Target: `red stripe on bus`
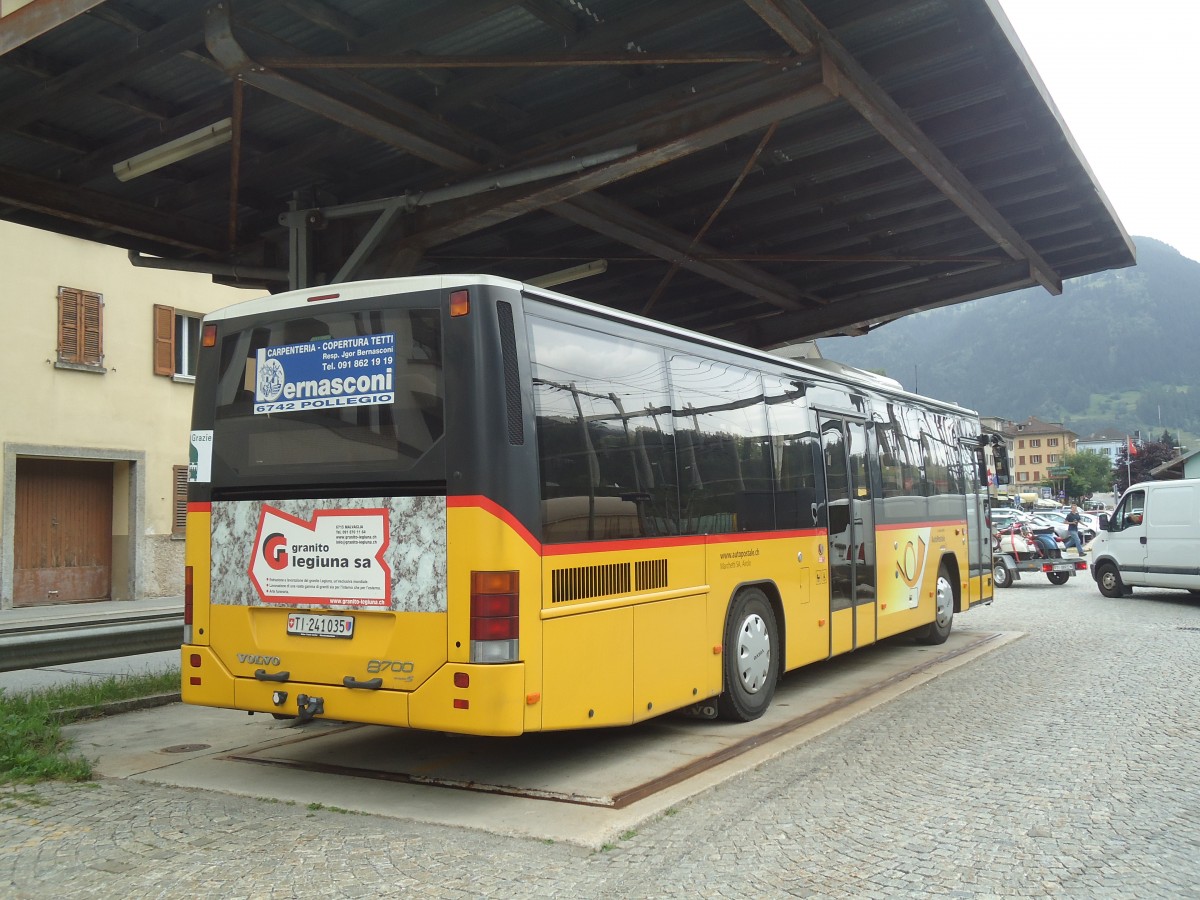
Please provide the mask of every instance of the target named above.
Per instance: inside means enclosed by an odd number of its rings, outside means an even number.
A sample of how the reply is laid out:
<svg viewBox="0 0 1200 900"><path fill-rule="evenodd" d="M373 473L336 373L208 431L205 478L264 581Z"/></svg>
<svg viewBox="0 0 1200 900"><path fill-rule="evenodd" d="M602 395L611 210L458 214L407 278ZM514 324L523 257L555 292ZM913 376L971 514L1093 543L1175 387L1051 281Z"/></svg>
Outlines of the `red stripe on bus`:
<svg viewBox="0 0 1200 900"><path fill-rule="evenodd" d="M212 502L189 502L187 505L187 513L211 513Z"/></svg>
<svg viewBox="0 0 1200 900"><path fill-rule="evenodd" d="M447 506L453 508L478 508L496 517L510 527L536 552L545 556L554 556L642 549L654 549L711 544L719 544L826 536L826 529L815 529L727 534L625 539L542 545L509 511L483 495L447 496Z"/></svg>
<svg viewBox="0 0 1200 900"><path fill-rule="evenodd" d="M463 496L447 496L447 506L451 508L478 508L496 517L507 525L533 549L540 554L542 550L541 544L511 513L501 506L483 495L467 495Z"/></svg>

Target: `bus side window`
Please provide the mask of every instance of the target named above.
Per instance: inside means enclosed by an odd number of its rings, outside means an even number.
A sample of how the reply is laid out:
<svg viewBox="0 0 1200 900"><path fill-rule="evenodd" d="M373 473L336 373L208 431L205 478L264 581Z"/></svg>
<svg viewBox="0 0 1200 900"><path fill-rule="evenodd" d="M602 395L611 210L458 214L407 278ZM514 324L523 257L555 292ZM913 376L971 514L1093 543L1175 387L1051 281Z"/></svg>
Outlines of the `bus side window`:
<svg viewBox="0 0 1200 900"><path fill-rule="evenodd" d="M683 533L725 533L774 529L775 515L771 484L770 445L767 431L765 398L759 373L714 360L678 355L671 357L672 411L680 444L680 472L681 528Z"/></svg>
<svg viewBox="0 0 1200 900"><path fill-rule="evenodd" d="M813 414L805 398L804 385L792 380L768 375L763 378L771 437L777 527L781 529L806 529L824 526L826 513L823 493L817 479L817 455L820 451Z"/></svg>

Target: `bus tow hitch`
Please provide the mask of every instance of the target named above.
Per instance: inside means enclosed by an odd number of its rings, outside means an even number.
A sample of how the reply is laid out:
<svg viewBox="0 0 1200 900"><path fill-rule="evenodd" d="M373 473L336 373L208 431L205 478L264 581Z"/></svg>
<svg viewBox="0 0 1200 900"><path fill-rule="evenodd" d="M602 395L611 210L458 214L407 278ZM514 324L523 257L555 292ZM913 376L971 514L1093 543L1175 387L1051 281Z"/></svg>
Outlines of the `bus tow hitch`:
<svg viewBox="0 0 1200 900"><path fill-rule="evenodd" d="M306 694L297 695L298 723L303 723L311 721L317 715L321 715L324 713L323 702L323 698L317 697L311 697Z"/></svg>

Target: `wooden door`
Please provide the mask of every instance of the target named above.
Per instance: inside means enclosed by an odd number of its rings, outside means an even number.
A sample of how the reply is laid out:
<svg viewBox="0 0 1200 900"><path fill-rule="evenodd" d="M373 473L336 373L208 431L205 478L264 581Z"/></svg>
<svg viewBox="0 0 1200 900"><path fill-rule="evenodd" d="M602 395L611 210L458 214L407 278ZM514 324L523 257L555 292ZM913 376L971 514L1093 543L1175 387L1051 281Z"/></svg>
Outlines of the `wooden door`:
<svg viewBox="0 0 1200 900"><path fill-rule="evenodd" d="M108 462L31 458L17 460L14 548L14 606L30 606L86 600L102 600L111 598L113 464Z"/></svg>

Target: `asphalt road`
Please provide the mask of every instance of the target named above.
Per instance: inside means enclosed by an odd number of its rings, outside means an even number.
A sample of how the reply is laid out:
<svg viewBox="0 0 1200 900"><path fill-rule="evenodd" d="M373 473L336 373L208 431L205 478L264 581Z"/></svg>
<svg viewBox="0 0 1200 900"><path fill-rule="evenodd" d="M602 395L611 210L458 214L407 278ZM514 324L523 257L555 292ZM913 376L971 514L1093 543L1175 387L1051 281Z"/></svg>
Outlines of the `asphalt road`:
<svg viewBox="0 0 1200 900"><path fill-rule="evenodd" d="M1196 724L1200 719L1200 601L1183 592L1137 591L1132 598L1105 600L1085 574L1060 587L1034 577L1001 592L993 605L958 617L956 628L1019 631L1027 635L680 804L600 850L415 822L125 780L106 780L95 786L48 785L0 791L0 896L23 898L116 897L535 897L959 897L1200 898L1200 766Z"/></svg>

